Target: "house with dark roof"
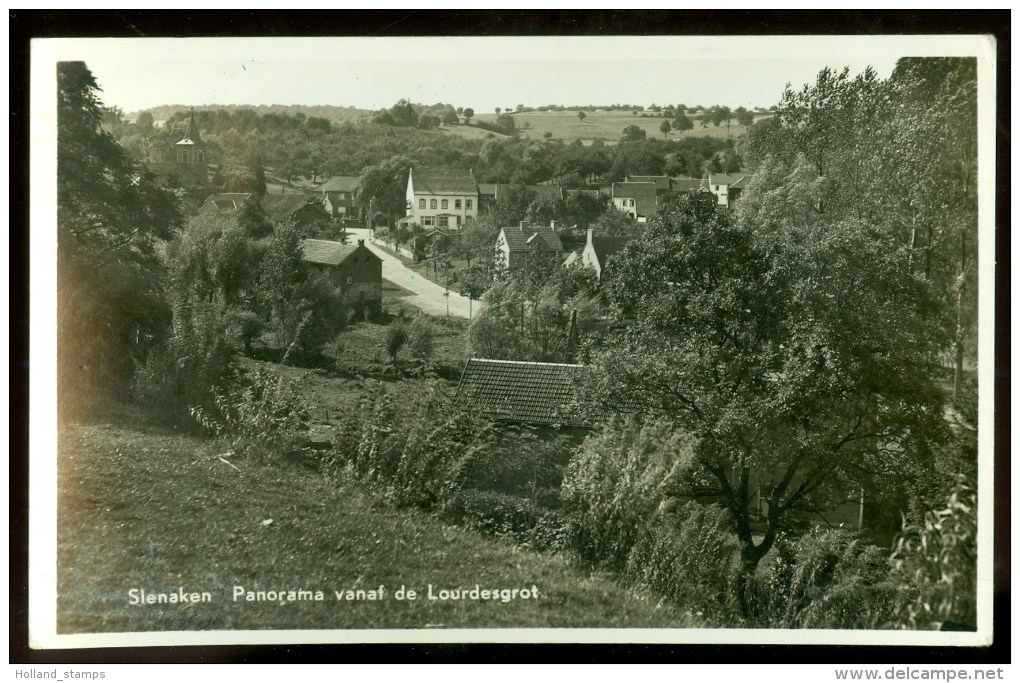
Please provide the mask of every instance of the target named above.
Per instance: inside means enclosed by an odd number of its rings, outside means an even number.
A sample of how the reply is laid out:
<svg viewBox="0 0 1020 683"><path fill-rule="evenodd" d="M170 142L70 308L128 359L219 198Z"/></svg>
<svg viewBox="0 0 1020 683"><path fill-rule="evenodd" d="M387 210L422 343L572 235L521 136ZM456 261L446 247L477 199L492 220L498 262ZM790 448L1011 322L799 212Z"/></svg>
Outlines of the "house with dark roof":
<svg viewBox="0 0 1020 683"><path fill-rule="evenodd" d="M615 207L641 223L646 222L648 218L654 214L657 204L656 184L652 182L622 182L612 184L611 191L611 197Z"/></svg>
<svg viewBox="0 0 1020 683"><path fill-rule="evenodd" d="M507 227L501 229L495 245L495 255L497 267L512 269L526 268L541 260L560 262L563 256L564 248L559 235L552 226L527 226L522 222L516 227Z"/></svg>
<svg viewBox="0 0 1020 683"><path fill-rule="evenodd" d="M660 175L656 176L650 175L633 176L629 175L625 178L627 182L638 182L645 183L649 182L654 183L657 191L668 191L671 189L670 178L666 175Z"/></svg>
<svg viewBox="0 0 1020 683"><path fill-rule="evenodd" d="M472 171L422 169L416 170L412 168L409 174L406 195L406 215L404 222L420 225L427 230L434 228L455 231L461 229L467 220L477 217L479 201L478 185Z"/></svg>
<svg viewBox="0 0 1020 683"><path fill-rule="evenodd" d="M670 185L672 193L684 194L709 191L708 180L704 178L676 177L670 177Z"/></svg>
<svg viewBox="0 0 1020 683"><path fill-rule="evenodd" d="M366 246L363 239L359 239L356 244L345 244L338 242L305 238L302 242L302 260L318 271L326 274L350 304L376 311L380 310L382 298L382 259Z"/></svg>
<svg viewBox="0 0 1020 683"><path fill-rule="evenodd" d="M593 228L588 228L586 236L586 242L576 261L595 270L596 276L600 279L610 260L614 255L620 252L633 237L629 235L623 236L595 236Z"/></svg>
<svg viewBox="0 0 1020 683"><path fill-rule="evenodd" d="M583 365L471 358L466 363L457 388L458 400L492 421L508 421L537 425L588 426L575 408L574 391L575 378Z"/></svg>
<svg viewBox="0 0 1020 683"><path fill-rule="evenodd" d="M333 176L315 190L322 194L323 207L333 219L357 219L360 215L360 203L358 199L358 192L360 185L360 178L356 176Z"/></svg>
<svg viewBox="0 0 1020 683"><path fill-rule="evenodd" d="M732 208L734 202L739 196L746 185L747 176L744 174L710 174L708 180L709 190L716 196L717 202L717 206L724 208Z"/></svg>
<svg viewBox="0 0 1020 683"><path fill-rule="evenodd" d="M272 194L263 196L261 201L263 209L268 219L275 224L291 222L296 226L301 227L320 220L329 220L330 216L319 202L313 196L294 192L296 193Z"/></svg>

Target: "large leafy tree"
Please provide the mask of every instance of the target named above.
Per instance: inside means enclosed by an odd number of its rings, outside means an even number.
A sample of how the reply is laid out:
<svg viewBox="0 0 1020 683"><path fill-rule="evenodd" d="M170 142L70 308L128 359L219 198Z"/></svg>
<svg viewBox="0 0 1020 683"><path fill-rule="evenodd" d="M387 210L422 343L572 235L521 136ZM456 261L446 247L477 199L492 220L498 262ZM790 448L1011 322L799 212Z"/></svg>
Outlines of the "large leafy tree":
<svg viewBox="0 0 1020 683"><path fill-rule="evenodd" d="M942 400L930 362L939 342L925 322L933 304L925 281L910 272L906 249L891 250L875 239L868 227L852 220L821 231L751 231L736 226L700 197L690 196L666 207L645 233L615 258L613 275L606 284L612 303L631 320L627 330L590 352L584 390L606 409L668 419L694 440L694 464L684 487L674 494L717 501L730 510L741 551L743 586L795 513L828 510L862 488L870 489L891 478L909 479L929 456L930 444L943 435ZM755 520L753 504L760 494L768 508L761 522Z"/></svg>
<svg viewBox="0 0 1020 683"><path fill-rule="evenodd" d="M58 316L60 393L63 412L81 414L98 397L116 395L126 387L133 359L139 356L165 325L167 313L159 289L161 274L157 250L161 241L171 236L182 220L176 196L160 187L101 126L103 111L96 80L83 62L62 62L57 65L57 122Z"/></svg>

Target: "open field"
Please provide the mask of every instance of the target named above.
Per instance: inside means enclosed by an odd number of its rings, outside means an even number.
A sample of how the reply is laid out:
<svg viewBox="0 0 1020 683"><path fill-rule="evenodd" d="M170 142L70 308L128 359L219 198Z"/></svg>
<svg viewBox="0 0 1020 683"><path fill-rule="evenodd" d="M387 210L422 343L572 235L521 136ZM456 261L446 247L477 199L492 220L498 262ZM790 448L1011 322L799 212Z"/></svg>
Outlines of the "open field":
<svg viewBox="0 0 1020 683"><path fill-rule="evenodd" d="M626 111L587 112L583 122L578 119L576 110L558 112L527 112L512 114L517 128L525 137L543 139L545 132L551 132L553 139L567 141L601 139L607 141L615 141L621 138L623 129L630 125L636 125L645 131L648 138L664 139L659 127L665 118L649 114L645 117L639 112L637 117ZM736 138L747 131L746 127L737 125L734 118L727 132L725 124L716 127L710 124L706 129L702 127L700 121L694 121L695 127L689 131L678 133L671 132L668 139L696 136L730 137ZM476 119L495 124L497 116L493 113L476 116Z"/></svg>
<svg viewBox="0 0 1020 683"><path fill-rule="evenodd" d="M71 426L60 434L57 631L64 633L231 629L309 629L591 627L696 627L687 618L639 593L625 590L606 579L578 574L562 558L527 552L472 532L446 526L422 513L386 508L352 483L331 484L309 459L271 462L229 461L223 443L140 426L135 416L123 415L103 424ZM427 591L478 585L484 588L538 588L538 597L497 600L429 600ZM129 604L130 590L177 595L178 590L208 594L209 602L178 604ZM246 591L321 591L322 599L246 601ZM377 590L384 585L381 599L338 599L335 591ZM420 593L417 601L395 599L394 591L403 585Z"/></svg>

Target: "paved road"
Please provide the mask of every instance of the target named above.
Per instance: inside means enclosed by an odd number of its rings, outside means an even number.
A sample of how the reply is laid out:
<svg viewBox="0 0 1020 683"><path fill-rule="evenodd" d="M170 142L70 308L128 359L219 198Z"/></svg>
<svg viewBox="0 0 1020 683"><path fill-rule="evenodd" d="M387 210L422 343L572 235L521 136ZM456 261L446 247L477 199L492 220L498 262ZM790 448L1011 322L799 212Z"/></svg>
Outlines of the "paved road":
<svg viewBox="0 0 1020 683"><path fill-rule="evenodd" d="M481 310L482 302L477 300L473 301L453 291L449 292L449 308L447 308L447 290L442 286L427 279L417 272L405 266L399 259L370 241L368 229L347 229L350 240L364 239L367 247L382 259L382 274L384 278L405 289L413 292L416 296L408 297L404 300L431 315L442 316L448 315L466 318L471 318Z"/></svg>

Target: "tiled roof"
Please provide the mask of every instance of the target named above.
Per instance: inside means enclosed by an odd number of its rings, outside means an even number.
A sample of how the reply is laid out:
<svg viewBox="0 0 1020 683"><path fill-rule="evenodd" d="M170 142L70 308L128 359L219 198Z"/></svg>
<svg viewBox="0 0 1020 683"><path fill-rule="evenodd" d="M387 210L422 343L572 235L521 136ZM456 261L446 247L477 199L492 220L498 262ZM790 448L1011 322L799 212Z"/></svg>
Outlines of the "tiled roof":
<svg viewBox="0 0 1020 683"><path fill-rule="evenodd" d="M218 193L210 196L201 207L202 212L215 211L238 211L246 202L252 199L252 193Z"/></svg>
<svg viewBox="0 0 1020 683"><path fill-rule="evenodd" d="M323 218L329 218L328 214L322 206L318 204L316 199L302 193L292 193L265 195L262 199L262 205L265 213L272 221L277 222L285 221L298 211L308 205L315 207L321 213Z"/></svg>
<svg viewBox="0 0 1020 683"><path fill-rule="evenodd" d="M657 190L666 190L670 189L670 181L669 177L665 175L655 176L628 176L627 180L631 182L651 182L655 184Z"/></svg>
<svg viewBox="0 0 1020 683"><path fill-rule="evenodd" d="M635 208L638 215L648 215L654 212L656 205L656 187L654 183L629 182L622 183L613 183L612 188L612 196L615 198L633 198L636 204Z"/></svg>
<svg viewBox="0 0 1020 683"><path fill-rule="evenodd" d="M709 184L714 185L725 185L739 189L743 187L743 182L746 176L742 174L710 174L709 179Z"/></svg>
<svg viewBox="0 0 1020 683"><path fill-rule="evenodd" d="M323 192L356 192L360 184L360 178L355 176L334 176L318 187L316 191Z"/></svg>
<svg viewBox="0 0 1020 683"><path fill-rule="evenodd" d="M540 197L551 199L562 199L563 195L562 188L558 185L526 185L527 189L535 193Z"/></svg>
<svg viewBox="0 0 1020 683"><path fill-rule="evenodd" d="M307 262L325 265L337 266L360 247L356 244L344 244L337 242L312 239L304 239L302 243L303 260Z"/></svg>
<svg viewBox="0 0 1020 683"><path fill-rule="evenodd" d="M679 192L696 192L700 190L708 188L708 183L706 179L702 178L676 177L672 177L670 180L673 190Z"/></svg>
<svg viewBox="0 0 1020 683"><path fill-rule="evenodd" d="M457 389L458 398L492 420L504 420L537 424L555 424L582 425L571 407L574 401L573 380L581 365L498 360L471 358L467 362Z"/></svg>
<svg viewBox="0 0 1020 683"><path fill-rule="evenodd" d="M535 239L541 239L547 249L556 252L563 252L563 246L558 234L548 226L538 226L526 227L505 227L502 231L510 251L529 250L535 245Z"/></svg>
<svg viewBox="0 0 1020 683"><path fill-rule="evenodd" d="M487 197L495 197L497 193L498 184L492 183L478 183L478 189L479 195Z"/></svg>
<svg viewBox="0 0 1020 683"><path fill-rule="evenodd" d="M592 245L598 258L600 265L605 268L608 258L621 251L632 238L632 236L592 236Z"/></svg>
<svg viewBox="0 0 1020 683"><path fill-rule="evenodd" d="M478 187L472 172L460 170L439 170L425 169L417 170L411 169L413 187L416 194L457 194L464 195L477 193Z"/></svg>

